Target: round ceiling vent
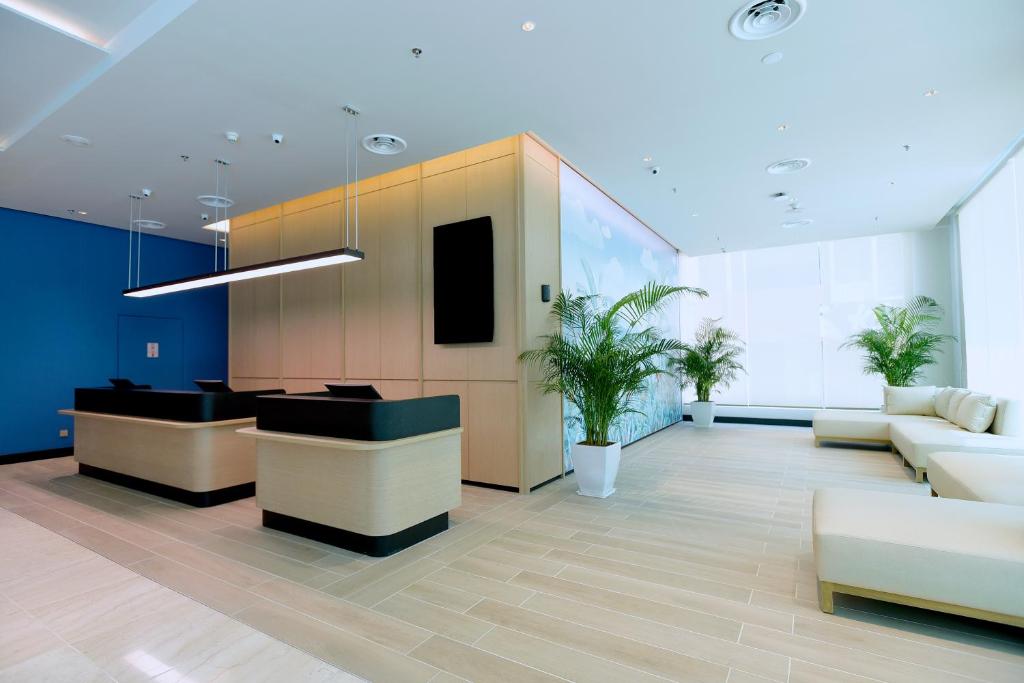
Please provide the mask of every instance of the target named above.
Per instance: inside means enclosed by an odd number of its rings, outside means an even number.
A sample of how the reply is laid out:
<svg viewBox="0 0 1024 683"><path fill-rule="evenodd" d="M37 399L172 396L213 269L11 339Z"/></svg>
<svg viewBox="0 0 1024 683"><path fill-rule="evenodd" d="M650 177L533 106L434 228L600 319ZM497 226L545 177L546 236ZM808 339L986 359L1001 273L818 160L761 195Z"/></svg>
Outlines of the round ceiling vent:
<svg viewBox="0 0 1024 683"><path fill-rule="evenodd" d="M166 227L164 222L148 219L137 219L133 221L134 227L141 229L158 230L163 229Z"/></svg>
<svg viewBox="0 0 1024 683"><path fill-rule="evenodd" d="M805 158L794 158L775 162L766 167L766 172L773 175L790 174L803 170L811 164L810 160Z"/></svg>
<svg viewBox="0 0 1024 683"><path fill-rule="evenodd" d="M373 134L365 137L362 143L364 148L373 153L383 155L393 155L401 153L407 148L407 144L402 138L388 134Z"/></svg>
<svg viewBox="0 0 1024 683"><path fill-rule="evenodd" d="M755 0L745 3L733 16L729 25L730 32L736 37L742 40L759 40L775 36L790 28L802 18L805 10L805 0Z"/></svg>
<svg viewBox="0 0 1024 683"><path fill-rule="evenodd" d="M201 195L197 197L197 201L201 204L214 208L228 208L234 205L234 201L228 197L216 195Z"/></svg>
<svg viewBox="0 0 1024 683"><path fill-rule="evenodd" d="M782 223L782 227L788 229L796 228L801 227L805 227L810 225L814 222L813 219L805 218L796 220L786 221Z"/></svg>

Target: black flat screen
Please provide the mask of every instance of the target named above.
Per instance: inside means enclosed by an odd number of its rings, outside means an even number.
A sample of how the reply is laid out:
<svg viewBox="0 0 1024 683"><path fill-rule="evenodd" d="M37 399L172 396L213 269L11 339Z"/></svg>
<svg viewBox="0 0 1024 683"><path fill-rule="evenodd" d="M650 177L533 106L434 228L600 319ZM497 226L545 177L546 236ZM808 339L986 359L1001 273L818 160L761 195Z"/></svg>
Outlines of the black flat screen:
<svg viewBox="0 0 1024 683"><path fill-rule="evenodd" d="M492 342L494 333L494 268L492 223L490 216L433 227L434 313L434 344Z"/></svg>

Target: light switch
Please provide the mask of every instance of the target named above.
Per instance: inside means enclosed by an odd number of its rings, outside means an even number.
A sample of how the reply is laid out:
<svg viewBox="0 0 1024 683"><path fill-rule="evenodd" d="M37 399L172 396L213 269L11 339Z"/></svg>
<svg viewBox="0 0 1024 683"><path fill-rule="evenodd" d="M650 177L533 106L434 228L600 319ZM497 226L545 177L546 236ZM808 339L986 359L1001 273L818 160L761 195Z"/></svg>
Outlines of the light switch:
<svg viewBox="0 0 1024 683"><path fill-rule="evenodd" d="M69 435L69 430L65 428L63 428L59 430L59 437L62 438L67 438Z"/></svg>
<svg viewBox="0 0 1024 683"><path fill-rule="evenodd" d="M147 352L146 354L147 358L159 358L159 342L147 342Z"/></svg>

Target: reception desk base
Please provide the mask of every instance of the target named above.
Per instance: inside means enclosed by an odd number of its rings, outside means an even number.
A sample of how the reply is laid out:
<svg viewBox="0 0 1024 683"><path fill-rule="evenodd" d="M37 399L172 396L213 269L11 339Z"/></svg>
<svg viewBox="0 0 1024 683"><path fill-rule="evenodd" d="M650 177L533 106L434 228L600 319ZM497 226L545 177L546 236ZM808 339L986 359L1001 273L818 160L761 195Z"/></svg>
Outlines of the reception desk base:
<svg viewBox="0 0 1024 683"><path fill-rule="evenodd" d="M210 491L191 491L177 487L85 464L79 462L79 474L158 496L195 507L209 507L255 496L255 482L245 483Z"/></svg>
<svg viewBox="0 0 1024 683"><path fill-rule="evenodd" d="M81 474L197 507L206 507L253 496L255 492L256 450L252 441L237 434L239 427L254 424L254 417L208 422L183 422L63 409L61 413L75 417L75 456Z"/></svg>
<svg viewBox="0 0 1024 683"><path fill-rule="evenodd" d="M448 529L448 511L461 505L461 427L388 441L365 441L246 428L238 431L257 440L257 505L262 508L265 526L372 556L387 556Z"/></svg>
<svg viewBox="0 0 1024 683"><path fill-rule="evenodd" d="M263 526L374 557L388 556L447 530L449 526L447 511L441 514L402 530L385 536L371 536L297 518L267 510L262 513Z"/></svg>

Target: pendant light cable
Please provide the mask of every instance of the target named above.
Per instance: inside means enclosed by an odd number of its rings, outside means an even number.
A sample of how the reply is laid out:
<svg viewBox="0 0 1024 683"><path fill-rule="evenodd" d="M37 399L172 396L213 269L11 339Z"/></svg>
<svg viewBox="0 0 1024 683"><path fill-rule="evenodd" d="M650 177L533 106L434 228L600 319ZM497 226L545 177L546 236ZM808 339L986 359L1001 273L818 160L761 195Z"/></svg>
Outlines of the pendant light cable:
<svg viewBox="0 0 1024 683"><path fill-rule="evenodd" d="M133 245L133 234L134 226L133 222L134 216L134 195L130 195L129 231L128 270L128 288L132 288L132 267Z"/></svg>
<svg viewBox="0 0 1024 683"><path fill-rule="evenodd" d="M142 214L143 198L141 195L138 200L138 215L137 224L139 227L136 242L137 247L136 270L136 287L140 286L141 260L142 225Z"/></svg>
<svg viewBox="0 0 1024 683"><path fill-rule="evenodd" d="M359 163L358 111L354 111L353 115L353 134L352 141L355 147L354 163L355 179L355 247L358 250L359 242L359 174L358 161Z"/></svg>

